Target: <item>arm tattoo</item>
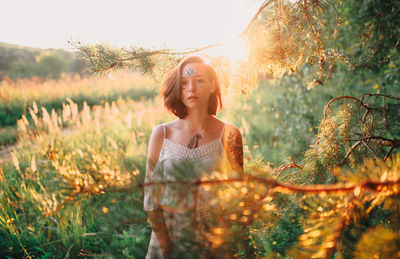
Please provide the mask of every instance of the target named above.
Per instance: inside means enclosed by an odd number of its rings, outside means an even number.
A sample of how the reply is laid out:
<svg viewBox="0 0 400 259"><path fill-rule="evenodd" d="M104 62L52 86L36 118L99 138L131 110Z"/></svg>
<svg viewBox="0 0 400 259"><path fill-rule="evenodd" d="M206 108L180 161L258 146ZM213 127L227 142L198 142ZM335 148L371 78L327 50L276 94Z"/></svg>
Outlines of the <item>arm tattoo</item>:
<svg viewBox="0 0 400 259"><path fill-rule="evenodd" d="M197 134L193 136L189 142L187 146L189 149L193 149L198 147L198 142L201 137L201 135L199 134Z"/></svg>
<svg viewBox="0 0 400 259"><path fill-rule="evenodd" d="M241 134L235 134L234 132L230 132L228 136L227 142L228 146L228 157L230 161L234 166L234 167L239 166L241 170L242 168L243 170L243 148L242 139L240 135Z"/></svg>

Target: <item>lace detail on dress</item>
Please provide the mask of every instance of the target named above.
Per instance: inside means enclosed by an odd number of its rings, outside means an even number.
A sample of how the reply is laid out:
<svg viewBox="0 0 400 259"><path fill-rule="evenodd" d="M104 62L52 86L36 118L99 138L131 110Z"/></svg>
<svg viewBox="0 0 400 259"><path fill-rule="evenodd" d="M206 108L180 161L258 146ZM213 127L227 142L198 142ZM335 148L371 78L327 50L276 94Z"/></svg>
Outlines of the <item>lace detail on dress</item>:
<svg viewBox="0 0 400 259"><path fill-rule="evenodd" d="M193 149L190 149L167 138L165 138L163 147L162 151L160 155L161 158L169 158L179 160L202 160L211 159L224 153L224 149L221 143L221 139L219 138Z"/></svg>

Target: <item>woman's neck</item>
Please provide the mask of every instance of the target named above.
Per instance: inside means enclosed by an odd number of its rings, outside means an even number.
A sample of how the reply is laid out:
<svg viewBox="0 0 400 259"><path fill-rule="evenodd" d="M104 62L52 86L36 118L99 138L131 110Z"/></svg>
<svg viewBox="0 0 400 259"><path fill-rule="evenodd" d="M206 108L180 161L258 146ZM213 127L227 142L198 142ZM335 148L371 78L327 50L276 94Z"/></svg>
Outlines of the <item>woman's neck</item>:
<svg viewBox="0 0 400 259"><path fill-rule="evenodd" d="M212 120L212 115L208 114L208 111L193 109L188 111L187 115L183 120L182 118L183 127L188 130L198 132L203 132L208 128L209 128L211 120Z"/></svg>

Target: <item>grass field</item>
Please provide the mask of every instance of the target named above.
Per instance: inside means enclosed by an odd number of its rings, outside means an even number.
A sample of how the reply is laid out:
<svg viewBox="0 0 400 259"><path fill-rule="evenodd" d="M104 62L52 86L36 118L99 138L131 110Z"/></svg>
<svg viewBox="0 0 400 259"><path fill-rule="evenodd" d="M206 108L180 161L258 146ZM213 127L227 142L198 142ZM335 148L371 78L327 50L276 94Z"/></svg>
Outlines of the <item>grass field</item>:
<svg viewBox="0 0 400 259"><path fill-rule="evenodd" d="M22 114L25 114L28 120L31 120L31 116L27 109L35 102L37 106L44 106L50 113L53 108L58 114L69 96L81 109L84 101L90 106L103 104L108 101L111 102L120 98L130 98L133 100L138 100L152 98L157 94L153 85L150 80L138 74L130 73L120 73L101 77L80 78L79 76L65 76L59 80L42 80L38 78L28 79L21 79L16 81L4 80L0 83L0 145L6 145L15 143L17 131L17 120L20 119Z"/></svg>
<svg viewBox="0 0 400 259"><path fill-rule="evenodd" d="M175 118L166 112L159 97L148 97L154 94L155 87L146 85L146 79L126 75L118 79L66 79L66 81L44 83L21 81L15 84L3 83L2 98L12 104L20 104L25 110L18 121L15 131L16 144L3 150L0 171L0 187L2 194L0 201L0 251L1 256L52 258L86 256L139 258L144 257L149 239L150 227L145 214L142 210L143 190L136 186L143 184L148 141L152 128L158 124ZM225 111L218 116L228 121L235 117L234 104L235 97L225 101ZM61 102L61 109L47 109L45 105L56 100ZM243 132L245 144L250 130L245 126L238 125ZM120 97L112 102L106 98L112 95ZM245 145L245 154L250 157L250 149ZM136 101L130 98L129 91L135 97ZM141 98L138 93L145 93ZM81 105L73 99L78 99ZM262 150L257 148L251 150Z"/></svg>

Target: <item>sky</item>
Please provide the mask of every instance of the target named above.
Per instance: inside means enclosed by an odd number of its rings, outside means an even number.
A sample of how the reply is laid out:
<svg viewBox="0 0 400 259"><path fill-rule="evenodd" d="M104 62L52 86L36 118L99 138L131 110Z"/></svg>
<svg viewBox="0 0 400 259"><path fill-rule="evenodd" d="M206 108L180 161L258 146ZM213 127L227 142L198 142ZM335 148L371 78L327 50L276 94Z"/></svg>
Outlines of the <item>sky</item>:
<svg viewBox="0 0 400 259"><path fill-rule="evenodd" d="M95 43L106 42L118 47L140 46L145 47L168 47L178 49L201 47L210 44L228 41L243 30L250 21L262 1L252 0L117 0L109 1L93 0L0 0L0 42L12 43L27 46L43 48L57 48L72 49L67 43L68 40L79 41L86 43Z"/></svg>

